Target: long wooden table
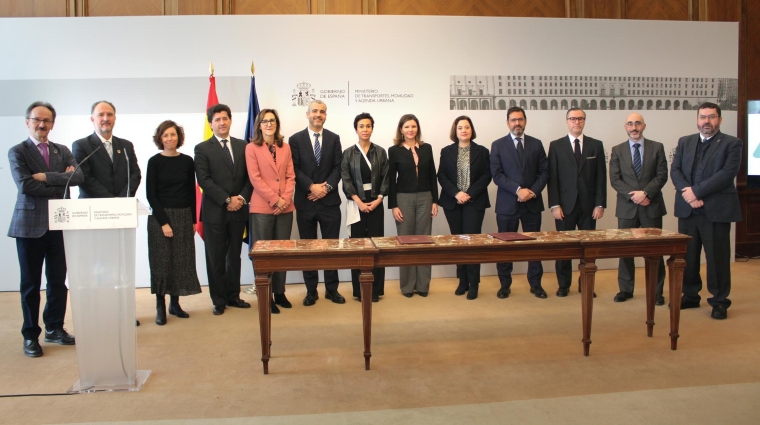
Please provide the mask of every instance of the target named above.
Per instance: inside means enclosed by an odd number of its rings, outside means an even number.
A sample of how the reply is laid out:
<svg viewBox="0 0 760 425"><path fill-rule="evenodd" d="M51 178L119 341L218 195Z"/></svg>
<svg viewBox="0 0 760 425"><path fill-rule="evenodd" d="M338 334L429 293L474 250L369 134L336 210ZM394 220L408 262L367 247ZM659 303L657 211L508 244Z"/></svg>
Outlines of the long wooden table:
<svg viewBox="0 0 760 425"><path fill-rule="evenodd" d="M250 252L257 275L256 280L264 374L268 374L271 342L271 290L268 277L271 272L280 271L337 269L360 269L364 346L365 369L370 369L372 302L371 304L372 267L383 267L443 264L453 264L580 259L581 282L585 289L582 297L583 343L584 355L589 356L594 283L597 259L642 256L646 259L647 316L648 336L652 337L657 266L660 256L670 255L668 262L670 281L671 349L675 350L677 346L681 293L686 245L691 238L674 232L657 229L625 229L619 230L560 232L534 232L525 234L537 238L533 240L505 242L486 235L456 235L432 236L434 244L400 245L394 237L363 239L258 241Z"/></svg>

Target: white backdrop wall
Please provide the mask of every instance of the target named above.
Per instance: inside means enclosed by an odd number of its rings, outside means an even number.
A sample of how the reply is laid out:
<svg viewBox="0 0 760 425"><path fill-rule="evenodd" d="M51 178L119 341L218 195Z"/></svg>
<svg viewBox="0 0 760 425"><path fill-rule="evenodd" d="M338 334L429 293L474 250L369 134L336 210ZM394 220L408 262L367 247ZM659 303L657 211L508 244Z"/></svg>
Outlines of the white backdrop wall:
<svg viewBox="0 0 760 425"><path fill-rule="evenodd" d="M194 145L201 141L208 86L208 64L211 59L216 69L218 98L233 107L233 136L243 137L247 111L251 60L255 61L258 96L262 108L276 108L280 112L286 137L306 127L305 108L292 100L300 82L328 104L327 128L341 135L344 149L356 141L352 118L360 112L370 112L377 120L372 142L389 147L400 115L407 113L417 114L425 141L432 145L437 159L440 149L449 143L448 132L455 116L470 115L478 132L477 142L490 148L491 142L507 133L505 110L450 110L450 76L558 76L626 76L708 78L738 78L738 25L734 23L559 19L360 16L173 16L128 18L66 18L2 19L0 38L0 125L4 130L3 151L25 139L28 134L23 118L24 109L34 100L50 101L59 111L51 140L68 145L92 132L90 104L104 98L117 105L116 135L133 141L144 177L137 196L147 204L144 191L145 163L157 152L151 140L155 127L167 118L184 125L187 138L182 151L192 156ZM644 110L647 137L664 143L670 154L680 136L696 132L696 111L668 110ZM627 138L622 126L629 110L588 110L585 134L603 140L607 151ZM542 140L547 150L549 142L567 134L563 110L528 110L527 133ZM0 267L6 272L0 290L18 290L18 264L14 239L4 238L0 240ZM0 223L9 224L16 195L5 154L0 159L4 182L0 187ZM150 286L145 218L138 229L137 286ZM609 187L608 207L597 228L616 228L615 192ZM676 231L677 223L671 212L675 193L670 182L663 191L669 211L663 227ZM202 241L196 237L197 270L202 283L207 284ZM736 135L736 111L724 111L723 132ZM357 93L387 94L391 102L357 102ZM449 234L442 212L434 221L433 234ZM487 211L483 232L497 231L493 208ZM433 267L434 277L454 276L454 266ZM243 284L254 281L250 263L243 261ZM543 215L542 230L555 230L549 209ZM386 236L397 233L390 213L386 210ZM615 268L616 260L599 261L600 268ZM302 282L300 273L288 273L288 282ZM496 274L493 264L484 266L482 274ZM526 264L515 264L515 273L526 273ZM397 279L397 268L388 270L388 279ZM490 186L491 203L495 204L495 185ZM552 272L554 262L544 262L544 269ZM341 280L351 280L348 271L341 271ZM705 52L709 52L709 66L705 66ZM293 238L299 237L294 225Z"/></svg>

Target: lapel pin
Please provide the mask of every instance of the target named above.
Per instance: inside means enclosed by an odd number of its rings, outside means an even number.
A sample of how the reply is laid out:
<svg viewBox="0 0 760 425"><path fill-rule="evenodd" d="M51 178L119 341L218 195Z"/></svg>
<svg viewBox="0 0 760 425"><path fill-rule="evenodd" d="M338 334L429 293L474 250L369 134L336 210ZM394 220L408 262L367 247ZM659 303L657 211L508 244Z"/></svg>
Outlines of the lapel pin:
<svg viewBox="0 0 760 425"><path fill-rule="evenodd" d="M117 150L117 154L120 154L122 152L119 150Z"/></svg>
<svg viewBox="0 0 760 425"><path fill-rule="evenodd" d="M53 153L56 154L59 152L57 150L53 150Z"/></svg>

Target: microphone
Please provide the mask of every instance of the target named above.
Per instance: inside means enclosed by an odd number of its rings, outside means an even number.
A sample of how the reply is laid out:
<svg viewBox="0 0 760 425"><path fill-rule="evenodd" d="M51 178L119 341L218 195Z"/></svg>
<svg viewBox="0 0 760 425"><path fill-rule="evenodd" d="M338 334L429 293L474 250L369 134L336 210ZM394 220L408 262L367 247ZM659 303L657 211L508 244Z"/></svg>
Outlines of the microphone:
<svg viewBox="0 0 760 425"><path fill-rule="evenodd" d="M77 165L75 169L72 173L67 180L63 196L63 200L64 198L65 200L68 189L70 181L71 180L73 176L83 163L87 161L93 154L103 147L103 146L102 142L99 146L88 155L78 164Z"/></svg>
<svg viewBox="0 0 760 425"><path fill-rule="evenodd" d="M124 149L125 156L127 163L127 176L128 180L127 183L127 190L126 197L130 197L129 192L130 194L129 188L130 190L130 169L129 158L128 156L126 146Z"/></svg>

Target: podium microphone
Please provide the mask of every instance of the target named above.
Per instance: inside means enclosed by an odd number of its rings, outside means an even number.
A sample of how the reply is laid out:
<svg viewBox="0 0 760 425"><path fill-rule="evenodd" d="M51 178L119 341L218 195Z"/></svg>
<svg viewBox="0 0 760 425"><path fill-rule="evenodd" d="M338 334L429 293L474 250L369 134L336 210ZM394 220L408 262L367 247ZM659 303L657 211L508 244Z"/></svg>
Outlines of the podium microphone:
<svg viewBox="0 0 760 425"><path fill-rule="evenodd" d="M129 158L128 156L126 146L124 149L125 156L127 163L127 190L126 197L130 197L130 190L129 192L130 186L130 169Z"/></svg>
<svg viewBox="0 0 760 425"><path fill-rule="evenodd" d="M88 155L78 164L77 165L75 169L72 173L67 180L63 196L63 199L66 199L66 195L68 190L69 184L73 176L83 163L87 161L93 154L103 147L103 144L99 144L101 145L99 146Z"/></svg>

